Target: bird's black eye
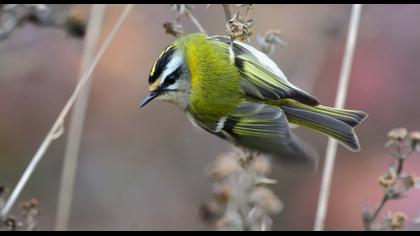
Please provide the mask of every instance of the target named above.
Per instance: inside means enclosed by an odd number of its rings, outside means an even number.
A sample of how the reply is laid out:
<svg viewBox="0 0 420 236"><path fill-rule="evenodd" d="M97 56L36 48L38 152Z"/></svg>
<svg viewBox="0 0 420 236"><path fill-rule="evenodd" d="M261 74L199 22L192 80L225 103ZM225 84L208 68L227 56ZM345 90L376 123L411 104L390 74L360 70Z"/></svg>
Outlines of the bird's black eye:
<svg viewBox="0 0 420 236"><path fill-rule="evenodd" d="M170 85L174 84L181 75L182 68L180 67L182 66L178 67L175 71L170 74L165 78L164 85L165 87Z"/></svg>
<svg viewBox="0 0 420 236"><path fill-rule="evenodd" d="M173 75L169 75L165 80L165 83L170 84L168 85L174 84L176 80L175 75L171 74Z"/></svg>

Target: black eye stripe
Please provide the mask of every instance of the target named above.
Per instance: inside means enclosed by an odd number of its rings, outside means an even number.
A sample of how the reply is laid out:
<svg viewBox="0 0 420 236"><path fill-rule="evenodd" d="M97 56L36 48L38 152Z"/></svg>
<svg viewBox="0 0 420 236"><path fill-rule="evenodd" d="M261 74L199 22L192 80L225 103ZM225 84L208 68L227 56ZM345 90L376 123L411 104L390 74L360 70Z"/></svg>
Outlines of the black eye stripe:
<svg viewBox="0 0 420 236"><path fill-rule="evenodd" d="M177 69L166 77L163 84L162 83L162 87L164 87L174 84L178 78L180 78L182 70L182 66L179 66Z"/></svg>
<svg viewBox="0 0 420 236"><path fill-rule="evenodd" d="M151 84L155 82L159 77L162 73L168 63L171 59L175 52L175 48L173 47L171 48L160 56L157 60L155 64L155 68L154 72L150 75L149 80L149 84Z"/></svg>

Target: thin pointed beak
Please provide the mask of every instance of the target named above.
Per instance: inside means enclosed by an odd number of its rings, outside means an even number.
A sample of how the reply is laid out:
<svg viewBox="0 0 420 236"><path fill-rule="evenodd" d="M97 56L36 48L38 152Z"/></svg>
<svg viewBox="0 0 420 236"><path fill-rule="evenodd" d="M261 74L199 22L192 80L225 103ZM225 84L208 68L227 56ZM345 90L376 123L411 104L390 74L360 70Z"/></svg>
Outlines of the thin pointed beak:
<svg viewBox="0 0 420 236"><path fill-rule="evenodd" d="M146 96L141 102L139 106L139 108L142 108L143 107L158 96L159 94L159 93L154 91L150 91Z"/></svg>

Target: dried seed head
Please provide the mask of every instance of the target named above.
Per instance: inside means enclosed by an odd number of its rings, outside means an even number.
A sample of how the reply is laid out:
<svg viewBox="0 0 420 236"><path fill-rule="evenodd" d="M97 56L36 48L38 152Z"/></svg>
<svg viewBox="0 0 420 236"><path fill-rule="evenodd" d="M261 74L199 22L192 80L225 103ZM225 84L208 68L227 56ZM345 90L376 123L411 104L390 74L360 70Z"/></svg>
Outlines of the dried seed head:
<svg viewBox="0 0 420 236"><path fill-rule="evenodd" d="M216 222L216 228L223 231L228 230L233 230L237 231L245 229L244 228L243 223L240 215L237 211L229 210Z"/></svg>
<svg viewBox="0 0 420 236"><path fill-rule="evenodd" d="M212 201L201 205L201 206L199 210L199 214L202 219L206 222L212 223L219 219L223 216L224 212L224 208L214 201Z"/></svg>
<svg viewBox="0 0 420 236"><path fill-rule="evenodd" d="M45 25L49 25L53 24L53 21L51 16L52 12L52 10L45 4L27 4L28 10L28 20L36 24Z"/></svg>
<svg viewBox="0 0 420 236"><path fill-rule="evenodd" d="M228 203L228 201L232 198L233 192L233 191L232 187L228 184L218 184L213 187L213 192L215 201L219 204L223 205Z"/></svg>
<svg viewBox="0 0 420 236"><path fill-rule="evenodd" d="M395 212L392 216L391 225L391 227L393 230L397 229L401 229L403 228L405 223L407 219L407 215L401 212Z"/></svg>
<svg viewBox="0 0 420 236"><path fill-rule="evenodd" d="M165 33L172 35L175 37L179 37L183 35L184 33L182 26L179 22L175 21L176 22L167 22L163 24L163 26L165 29Z"/></svg>
<svg viewBox="0 0 420 236"><path fill-rule="evenodd" d="M20 206L22 210L27 211L31 211L32 209L36 209L38 207L39 203L39 201L37 199L33 198L27 201L22 202Z"/></svg>
<svg viewBox="0 0 420 236"><path fill-rule="evenodd" d="M402 175L400 178L403 190L403 191L407 191L413 187L415 186L416 182L416 177L414 173L410 174L412 175Z"/></svg>
<svg viewBox="0 0 420 236"><path fill-rule="evenodd" d="M64 25L66 30L68 34L74 37L81 38L85 36L87 25L86 20L83 16L81 11L77 9L72 9L69 13L65 20Z"/></svg>
<svg viewBox="0 0 420 236"><path fill-rule="evenodd" d="M238 162L234 154L230 153L224 153L219 156L213 164L209 167L208 171L208 175L212 178L217 180L221 180L234 173L242 169Z"/></svg>
<svg viewBox="0 0 420 236"><path fill-rule="evenodd" d="M283 208L283 204L277 197L273 192L271 189L264 187L257 187L251 194L250 199L255 205L260 207L266 211L271 214L275 214L280 212Z"/></svg>
<svg viewBox="0 0 420 236"><path fill-rule="evenodd" d="M271 164L268 158L264 157L260 155L256 159L255 157L252 163L251 162L251 167L256 173L260 175L264 175L268 174L271 170Z"/></svg>
<svg viewBox="0 0 420 236"><path fill-rule="evenodd" d="M420 131L414 131L410 133L409 138L411 142L411 148L414 150L418 152L420 152Z"/></svg>
<svg viewBox="0 0 420 236"><path fill-rule="evenodd" d="M396 181L397 181L397 177L395 171L390 170L389 172L384 175L379 177L379 183L382 187L387 188L391 186L395 185Z"/></svg>
<svg viewBox="0 0 420 236"><path fill-rule="evenodd" d="M388 138L392 141L396 143L400 143L401 142L406 138L407 134L408 133L406 128L395 128L397 129L392 129L388 134Z"/></svg>
<svg viewBox="0 0 420 236"><path fill-rule="evenodd" d="M281 32L282 31L278 30L274 29L275 30L270 30L266 32L264 37L263 37L259 35L257 37L257 42L262 51L266 54L272 54L277 46L285 46L286 42L282 39Z"/></svg>
<svg viewBox="0 0 420 236"><path fill-rule="evenodd" d="M227 33L230 37L231 39L235 40L246 41L252 34L253 33L251 28L254 23L255 22L251 19L244 22L241 21L237 18L239 18L238 13L234 18L227 22L226 27L227 25Z"/></svg>

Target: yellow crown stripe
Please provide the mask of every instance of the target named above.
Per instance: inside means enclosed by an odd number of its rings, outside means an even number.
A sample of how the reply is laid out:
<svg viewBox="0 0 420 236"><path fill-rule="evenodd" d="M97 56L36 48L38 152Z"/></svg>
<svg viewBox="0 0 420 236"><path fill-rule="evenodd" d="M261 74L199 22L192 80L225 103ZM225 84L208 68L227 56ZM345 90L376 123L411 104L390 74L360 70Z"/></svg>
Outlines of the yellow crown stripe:
<svg viewBox="0 0 420 236"><path fill-rule="evenodd" d="M171 44L163 51L162 51L156 60L152 67L151 71L150 76L154 76L153 75L155 72L156 67L157 63L164 54L168 52L168 51L176 46L176 44L174 43L172 44Z"/></svg>

